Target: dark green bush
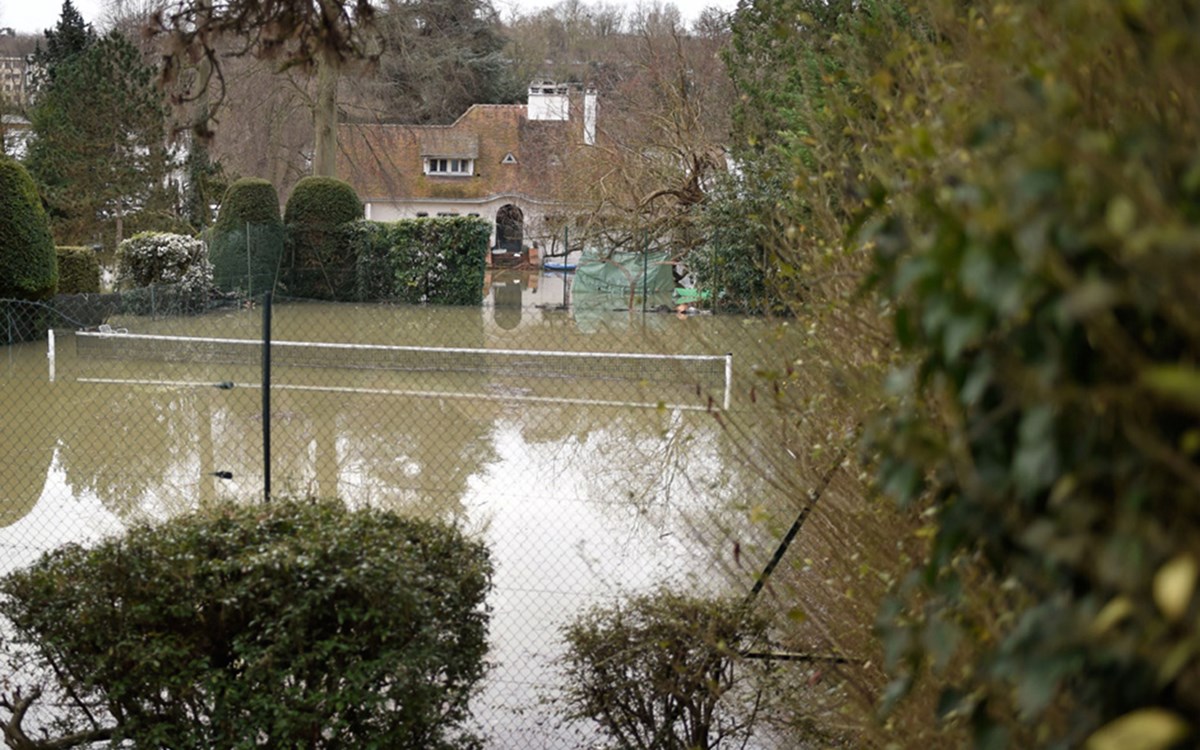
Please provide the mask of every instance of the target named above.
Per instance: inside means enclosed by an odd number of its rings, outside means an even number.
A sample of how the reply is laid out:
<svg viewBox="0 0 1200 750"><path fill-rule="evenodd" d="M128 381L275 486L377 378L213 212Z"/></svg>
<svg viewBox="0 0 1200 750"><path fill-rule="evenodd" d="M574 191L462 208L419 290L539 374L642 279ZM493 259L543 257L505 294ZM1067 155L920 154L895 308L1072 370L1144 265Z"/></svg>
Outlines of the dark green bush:
<svg viewBox="0 0 1200 750"><path fill-rule="evenodd" d="M49 228L49 223L33 182L23 166L7 158L0 158L0 299L43 300L54 295L58 282L58 270L54 244Z"/></svg>
<svg viewBox="0 0 1200 750"><path fill-rule="evenodd" d="M653 747L695 750L711 750L725 742L738 747L753 730L754 710L739 711L735 697L749 698L748 705L758 702L753 694L765 684L747 685L748 693L737 697L736 691L754 672L739 651L765 638L767 624L740 600L707 600L662 589L586 612L563 630L568 650L562 660L566 681L562 698L569 720L593 720L618 750Z"/></svg>
<svg viewBox="0 0 1200 750"><path fill-rule="evenodd" d="M97 253L88 247L56 247L59 276L58 293L63 294L75 294L98 293L100 289L100 265Z"/></svg>
<svg viewBox="0 0 1200 750"><path fill-rule="evenodd" d="M115 745L199 750L219 747L445 749L479 746L461 727L468 716L467 700L483 673L488 614L483 602L491 586L491 566L486 549L446 524L408 519L377 510L350 511L339 501L277 501L265 506L225 506L138 529L88 549L73 544L44 555L35 565L0 579L0 611L11 621L16 642L40 658L45 671L26 673L21 695L70 694L75 712L50 707L58 733L103 731ZM20 724L7 704L6 731Z"/></svg>
<svg viewBox="0 0 1200 750"><path fill-rule="evenodd" d="M284 241L283 223L280 218L278 195L271 183L263 179L245 178L234 182L227 190L223 199L216 223L208 233L209 256L213 266L214 282L218 289L253 294L274 289L283 253Z"/></svg>
<svg viewBox="0 0 1200 750"><path fill-rule="evenodd" d="M348 300L355 298L355 246L347 241L340 227L362 218L363 205L351 187L345 182L330 177L306 177L297 184L285 208L285 224L287 228L286 271L286 289L289 295L310 298Z"/></svg>
<svg viewBox="0 0 1200 750"><path fill-rule="evenodd" d="M336 226L363 218L363 205L351 186L345 182L334 178L310 176L300 180L295 187L285 207L284 222L289 226L297 225L323 227Z"/></svg>
<svg viewBox="0 0 1200 750"><path fill-rule="evenodd" d="M405 220L383 226L381 230L351 227L352 241L358 245L357 286L359 298L363 300L387 299L413 303L423 302L457 305L475 305L481 300L490 225L481 219L465 217L447 217Z"/></svg>

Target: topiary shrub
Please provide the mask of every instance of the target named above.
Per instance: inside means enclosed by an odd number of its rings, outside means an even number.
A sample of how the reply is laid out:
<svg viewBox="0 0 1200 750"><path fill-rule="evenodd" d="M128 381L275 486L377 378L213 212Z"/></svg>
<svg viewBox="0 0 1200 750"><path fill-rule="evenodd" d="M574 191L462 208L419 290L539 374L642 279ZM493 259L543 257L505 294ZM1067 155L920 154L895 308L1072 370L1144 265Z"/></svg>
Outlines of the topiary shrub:
<svg viewBox="0 0 1200 750"><path fill-rule="evenodd" d="M746 666L740 650L765 637L767 624L740 600L708 600L663 590L632 597L613 605L598 607L580 616L563 630L568 650L562 660L566 681L562 696L568 720L595 722L618 750L653 747L710 750L726 744L742 747L753 729L754 710L742 711L736 699L744 686L751 705L762 697L753 695L766 683L750 681L753 669Z"/></svg>
<svg viewBox="0 0 1200 750"><path fill-rule="evenodd" d="M346 236L339 230L342 226L362 218L363 205L350 185L332 177L306 177L297 184L286 205L284 219L287 230L287 292L293 296L329 299L353 299L355 294L355 245L345 242Z"/></svg>
<svg viewBox="0 0 1200 750"><path fill-rule="evenodd" d="M43 668L12 675L1 706L6 737L22 731L19 701L45 699L51 727L60 738L76 731L89 741L108 740L113 746L166 747L182 750L221 747L447 749L481 746L461 728L468 717L468 698L483 675L492 569L487 549L446 524L405 518L379 510L348 510L341 502L308 500L245 507L223 506L132 531L88 549L73 544L48 553L32 566L0 579L0 612L10 620L16 649L27 649Z"/></svg>
<svg viewBox="0 0 1200 750"><path fill-rule="evenodd" d="M24 167L12 160L0 157L0 299L44 300L54 296L58 282L58 269L53 240L49 228L49 223L34 184Z"/></svg>
<svg viewBox="0 0 1200 750"><path fill-rule="evenodd" d="M142 233L123 241L117 251L117 285L119 289L135 291L125 296L133 307L126 310L135 313L157 312L160 306L178 312L192 312L204 308L211 295L213 284L213 270L207 256L207 249L201 240L180 235L161 233ZM153 310L144 309L147 303L154 306ZM147 290L139 295L138 290Z"/></svg>
<svg viewBox="0 0 1200 750"><path fill-rule="evenodd" d="M254 294L274 288L284 246L284 233L279 211L279 199L274 186L266 180L251 178L236 180L228 189L222 201L217 220L208 235L209 255L214 271L214 284L223 291L237 291L247 294Z"/></svg>
<svg viewBox="0 0 1200 750"><path fill-rule="evenodd" d="M314 226L323 227L341 225L363 217L363 205L350 184L335 178L311 176L300 180L295 187L285 207L284 223L289 226Z"/></svg>
<svg viewBox="0 0 1200 750"><path fill-rule="evenodd" d="M360 300L386 299L412 303L424 302L457 305L479 305L482 294L487 244L492 229L486 221L468 216L404 220L383 226L383 231L351 230L358 246L357 295Z"/></svg>
<svg viewBox="0 0 1200 750"><path fill-rule="evenodd" d="M59 270L58 294L83 294L100 292L100 264L96 253L89 248L64 246L56 248L57 261Z"/></svg>

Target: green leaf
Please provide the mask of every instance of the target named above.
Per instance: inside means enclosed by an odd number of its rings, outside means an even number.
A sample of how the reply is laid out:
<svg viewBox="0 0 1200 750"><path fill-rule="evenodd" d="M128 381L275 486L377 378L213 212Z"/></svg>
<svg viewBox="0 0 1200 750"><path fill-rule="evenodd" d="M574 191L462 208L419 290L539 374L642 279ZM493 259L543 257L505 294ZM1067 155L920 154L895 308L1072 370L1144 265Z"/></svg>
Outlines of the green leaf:
<svg viewBox="0 0 1200 750"><path fill-rule="evenodd" d="M1141 381L1145 387L1159 395L1181 403L1200 412L1200 372L1193 367L1185 365L1162 365L1142 371Z"/></svg>
<svg viewBox="0 0 1200 750"><path fill-rule="evenodd" d="M1169 621L1177 622L1186 614L1195 591L1198 571L1195 559L1187 554L1180 554L1170 560L1159 569L1153 578L1153 595L1156 604Z"/></svg>
<svg viewBox="0 0 1200 750"><path fill-rule="evenodd" d="M1136 710L1108 723L1090 736L1085 745L1085 750L1165 750L1189 735L1189 724L1176 714L1161 708L1153 707Z"/></svg>

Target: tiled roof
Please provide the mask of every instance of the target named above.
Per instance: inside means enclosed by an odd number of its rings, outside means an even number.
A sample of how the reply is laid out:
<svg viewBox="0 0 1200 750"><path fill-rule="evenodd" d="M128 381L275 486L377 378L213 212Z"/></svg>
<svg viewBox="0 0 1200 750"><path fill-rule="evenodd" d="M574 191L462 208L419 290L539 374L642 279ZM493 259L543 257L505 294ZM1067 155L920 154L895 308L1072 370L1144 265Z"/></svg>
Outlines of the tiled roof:
<svg viewBox="0 0 1200 750"><path fill-rule="evenodd" d="M345 123L340 125L338 175L350 183L364 201L420 199L449 199L484 200L495 195L518 194L541 200L554 200L563 158L553 158L578 143L581 121L557 122L528 121L525 105L474 105L451 125L425 126L371 123ZM467 177L423 175L423 156L475 159L475 175Z"/></svg>

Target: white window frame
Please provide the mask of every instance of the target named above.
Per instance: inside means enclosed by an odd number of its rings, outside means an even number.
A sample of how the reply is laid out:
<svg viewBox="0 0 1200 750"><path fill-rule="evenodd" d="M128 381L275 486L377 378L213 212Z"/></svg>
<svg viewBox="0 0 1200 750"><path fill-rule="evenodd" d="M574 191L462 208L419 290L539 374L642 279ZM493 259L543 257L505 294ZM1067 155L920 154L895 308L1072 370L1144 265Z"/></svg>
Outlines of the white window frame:
<svg viewBox="0 0 1200 750"><path fill-rule="evenodd" d="M432 176L457 177L468 177L474 174L474 159L439 157L426 157L424 161L424 174Z"/></svg>

